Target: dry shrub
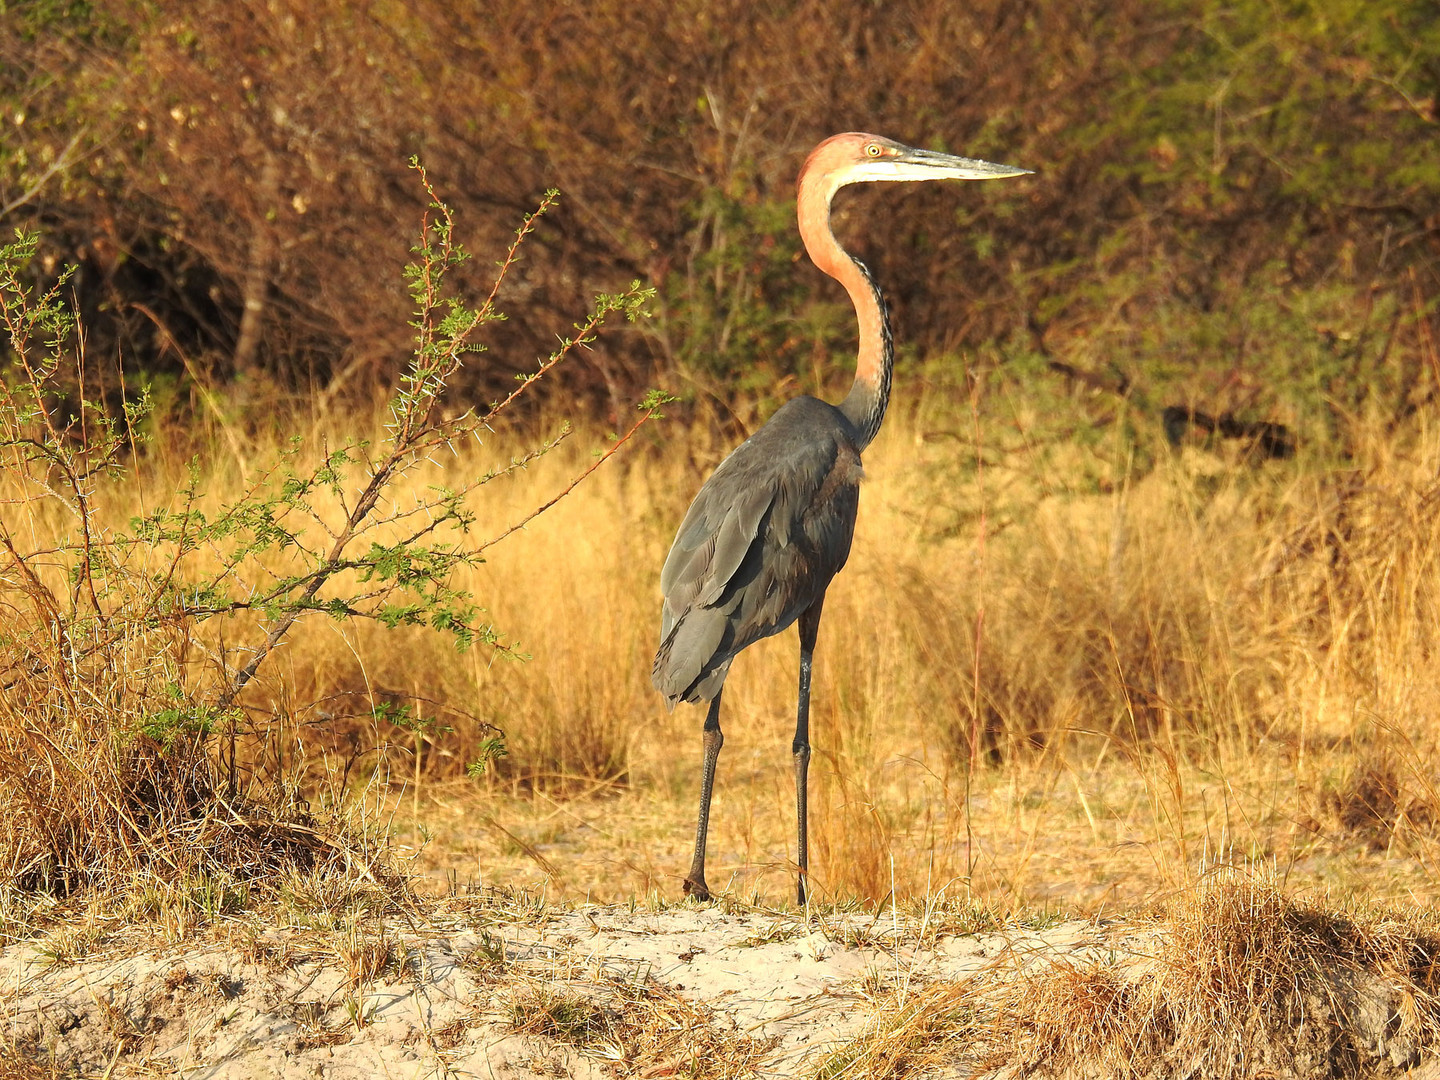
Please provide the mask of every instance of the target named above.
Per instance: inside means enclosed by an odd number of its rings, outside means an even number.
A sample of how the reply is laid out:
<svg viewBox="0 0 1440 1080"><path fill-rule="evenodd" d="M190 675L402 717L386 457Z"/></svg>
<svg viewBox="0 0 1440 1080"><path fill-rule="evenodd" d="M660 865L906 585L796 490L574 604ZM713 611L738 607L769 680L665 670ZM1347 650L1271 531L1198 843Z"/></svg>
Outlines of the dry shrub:
<svg viewBox="0 0 1440 1080"><path fill-rule="evenodd" d="M58 283L43 291L30 284L39 239L23 232L0 250L0 320L11 350L0 388L0 576L14 597L0 611L0 890L123 888L136 876L257 880L328 868L377 880L373 863L387 839L353 800L348 776L356 758L385 747L354 745L339 774L327 759L307 770L302 717L258 704L250 682L298 622L324 614L337 623L366 620L386 629L426 627L448 634L452 648L504 648L472 592L450 587L457 570L480 563L482 551L562 499L654 416L655 394L634 424L574 475L559 494L481 540L470 534L481 489L548 454L570 433L565 429L495 466L448 484L434 457L481 440L509 407L597 332L610 314L622 311L633 321L649 293L640 288L598 297L588 315L503 398L483 410L452 406L446 394L485 325L504 319L494 308L496 293L553 192L515 233L488 295L475 306L454 294L449 272L471 258L455 241L449 208L433 200L406 276L415 310L413 352L383 408L379 438L293 438L252 475L241 461L238 490L205 493L198 458L175 486L165 484L164 464L141 452L154 401L146 392L124 402L122 423L95 401L66 402L67 379L85 383L85 341ZM368 692L375 727L382 718L411 735L417 776L439 718L400 709ZM319 775L331 804L323 828L295 787ZM502 747L497 736L465 758L477 770ZM357 829L344 820L346 808L359 808ZM227 462L213 476L235 481ZM313 701L304 708L319 720L326 716ZM402 484L411 501L393 501ZM434 199L422 169L419 185Z"/></svg>
<svg viewBox="0 0 1440 1080"><path fill-rule="evenodd" d="M1440 975L1434 967L1440 944L1432 926L1418 918L1354 917L1295 902L1264 881L1245 872L1221 872L1208 876L1176 905L1158 928L1154 955L1118 960L1048 964L988 993L986 1007L994 1012L986 1030L996 1064L1003 1060L1046 1075L1101 1076L1352 1076L1413 1063L1440 1038Z"/></svg>
<svg viewBox="0 0 1440 1080"><path fill-rule="evenodd" d="M808 378L827 349L847 347L848 314L820 275L796 273L791 186L802 154L822 137L855 125L1039 169L1037 177L959 211L959 228L934 228L945 193L853 193L839 224L889 287L907 340L930 352L1002 342L1017 366L1055 353L1081 368L1182 382L1181 404L1279 417L1298 398L1331 417L1371 397L1402 413L1425 398L1419 351L1384 322L1416 285L1434 295L1427 232L1440 186L1431 158L1433 71L1409 58L1434 43L1432 21L1412 3L1311 15L1250 1L1215 10L1125 0L1100 7L918 0L881 6L806 0L774 9L739 3L515 2L470 6L415 0L396 10L357 11L335 0L201 0L178 6L110 0L88 5L39 5L0 26L0 88L11 149L0 157L6 203L56 226L57 244L84 264L83 297L147 370L245 372L240 397L273 380L294 387L336 375L325 396L385 377L405 313L375 268L404 263L398 228L420 201L403 179L408 155L445 163L469 209L501 209L477 226L493 242L546 186L565 190L565 215L534 252L522 288L555 318L504 328L526 357L592 292L642 274L662 291L662 319L645 339L599 349L570 375L618 415L625 395L661 369L695 373L703 397L716 375L737 384L757 357L780 373ZM1335 283L1374 318L1312 319L1292 294ZM516 366L505 352L471 374L492 392ZM1222 90L1226 107L1200 108Z"/></svg>
<svg viewBox="0 0 1440 1080"><path fill-rule="evenodd" d="M927 1067L960 1065L976 1072L1060 1077L1133 1078L1346 1077L1387 1074L1413 1065L1440 1040L1440 941L1431 915L1359 916L1293 901L1257 875L1225 869L1208 875L1150 927L1127 927L1128 946L1092 949L1054 961L1016 952L968 982L933 986L879 1000L865 1033L828 1055L815 1077L877 1080L923 1074Z"/></svg>
<svg viewBox="0 0 1440 1080"><path fill-rule="evenodd" d="M293 801L259 798L230 788L225 768L205 743L214 717L176 695L179 636L116 620L108 629L119 638L87 656L72 638L38 635L31 613L0 607L0 634L10 681L0 699L0 848L5 854L0 887L68 893L76 889L128 887L146 873L172 878L216 876L221 879L265 880L284 867L318 868L345 857L317 828L318 822Z"/></svg>
<svg viewBox="0 0 1440 1080"><path fill-rule="evenodd" d="M1382 746L1379 750L1359 755L1337 784L1320 792L1320 804L1323 816L1337 835L1358 838L1371 852L1420 849L1422 854L1440 819L1440 802L1434 784L1417 761L1407 760Z"/></svg>

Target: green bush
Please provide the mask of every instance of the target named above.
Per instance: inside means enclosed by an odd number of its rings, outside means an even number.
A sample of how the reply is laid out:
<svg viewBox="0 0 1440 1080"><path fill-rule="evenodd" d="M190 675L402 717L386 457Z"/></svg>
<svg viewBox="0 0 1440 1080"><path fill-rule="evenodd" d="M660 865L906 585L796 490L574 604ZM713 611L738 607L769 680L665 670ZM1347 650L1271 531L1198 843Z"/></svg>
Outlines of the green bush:
<svg viewBox="0 0 1440 1080"><path fill-rule="evenodd" d="M451 276L470 257L455 239L452 215L420 173L432 201L407 279L413 306L414 351L390 398L384 438L305 448L298 438L234 500L210 506L198 461L171 501L132 518L129 530L117 530L101 504L116 502L146 463L141 447L150 398L125 399L119 415L86 395L84 339L62 297L67 275L43 291L24 280L39 242L28 232L0 250L0 310L10 347L0 386L0 536L10 600L0 607L0 888L69 890L127 880L137 872L266 875L277 859L307 869L331 856L349 859L343 827L324 843L298 797L262 755L244 771L237 764L236 737L266 743L265 713L252 722L244 693L252 678L303 617L429 627L453 637L457 646L508 649L473 595L452 585L452 574L504 534L477 537L474 498L485 484L521 469L566 438L568 427L493 471L451 483L429 465L432 454L478 437L617 314L634 320L652 295L637 283L622 293L600 296L571 334L488 409L453 405L449 391L464 361L482 349L477 336L501 317L495 299L524 242L556 198L552 191L516 234L486 300L474 306L453 294ZM575 482L615 453L656 410L652 395L637 420ZM494 730L474 749L476 769L505 749Z"/></svg>

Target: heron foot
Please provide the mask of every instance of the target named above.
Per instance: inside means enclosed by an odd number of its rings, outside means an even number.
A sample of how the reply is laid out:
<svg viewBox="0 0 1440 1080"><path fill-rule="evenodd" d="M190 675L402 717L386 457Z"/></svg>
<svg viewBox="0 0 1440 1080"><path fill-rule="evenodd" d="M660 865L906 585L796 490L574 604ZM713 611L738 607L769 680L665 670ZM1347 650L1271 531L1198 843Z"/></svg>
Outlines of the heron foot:
<svg viewBox="0 0 1440 1080"><path fill-rule="evenodd" d="M711 892L702 877L697 880L692 877L687 877L683 883L684 894L693 897L700 902L707 902L713 899Z"/></svg>

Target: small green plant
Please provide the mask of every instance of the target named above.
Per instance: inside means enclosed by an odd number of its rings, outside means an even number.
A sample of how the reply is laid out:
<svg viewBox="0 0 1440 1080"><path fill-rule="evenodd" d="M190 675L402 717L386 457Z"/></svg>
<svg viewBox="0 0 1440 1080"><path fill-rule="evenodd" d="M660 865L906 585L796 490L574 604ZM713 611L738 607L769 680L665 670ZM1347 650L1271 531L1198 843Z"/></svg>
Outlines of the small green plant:
<svg viewBox="0 0 1440 1080"><path fill-rule="evenodd" d="M622 292L599 296L587 316L503 398L482 409L451 405L446 392L466 360L485 350L479 332L502 317L495 300L526 239L558 196L552 190L515 233L488 295L476 306L453 294L448 278L471 257L454 239L454 220L417 163L412 162L431 201L405 278L413 303L414 352L389 401L383 438L306 446L298 437L230 501L211 501L198 460L172 499L133 514L127 531L104 527L96 505L120 501L145 461L143 432L152 404L146 393L124 394L119 406L86 396L84 341L64 300L67 273L46 290L27 280L38 242L29 232L0 249L0 314L10 344L0 375L0 570L11 599L0 608L0 818L0 887L69 889L134 873L138 863L210 879L211 869L252 874L277 860L303 873L327 859L325 843L298 802L275 805L276 778L238 760L236 742L268 734L247 708L246 688L301 619L370 620L387 627L428 627L449 636L460 650L481 646L519 656L488 619L478 597L453 584L456 570L482 561L486 550L547 510L625 445L666 400L652 393L640 405L638 418L560 491L518 521L481 533L475 501L483 486L525 468L571 435L568 425L495 468L450 481L433 458L486 437L497 421L566 358L594 341L608 320L639 318L653 293L636 282ZM411 733L417 759L439 722L399 707L377 716ZM491 728L476 749L472 772L506 752L502 732ZM395 494L400 481L419 495L401 500Z"/></svg>
<svg viewBox="0 0 1440 1080"><path fill-rule="evenodd" d="M350 1024L357 1034L361 1033L364 1029L372 1024L379 1003L372 1001L367 1001L364 994L358 991L348 995L344 1002L345 1013Z"/></svg>
<svg viewBox="0 0 1440 1080"><path fill-rule="evenodd" d="M234 709L224 712L207 704L185 701L182 689L176 682L166 686L166 693L174 703L151 714L140 722L137 732L169 751L178 739L189 738L202 742L227 720L232 722L236 719Z"/></svg>
<svg viewBox="0 0 1440 1080"><path fill-rule="evenodd" d="M477 945L465 959L466 965L483 973L500 973L505 969L508 960L505 941L502 936L480 929Z"/></svg>
<svg viewBox="0 0 1440 1080"><path fill-rule="evenodd" d="M508 756L508 750L504 742L503 733L498 733L482 739L476 747L477 755L475 760L467 763L466 769L467 775L473 778L483 776L492 761Z"/></svg>

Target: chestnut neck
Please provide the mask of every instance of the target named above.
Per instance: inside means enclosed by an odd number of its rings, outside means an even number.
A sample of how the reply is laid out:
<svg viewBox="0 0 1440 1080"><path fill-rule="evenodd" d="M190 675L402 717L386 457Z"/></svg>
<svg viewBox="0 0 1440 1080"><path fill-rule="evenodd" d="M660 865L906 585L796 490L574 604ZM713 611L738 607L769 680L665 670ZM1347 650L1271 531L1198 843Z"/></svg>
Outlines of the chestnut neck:
<svg viewBox="0 0 1440 1080"><path fill-rule="evenodd" d="M839 407L858 432L861 451L872 441L882 424L890 394L893 364L893 344L883 298L866 267L841 247L830 226L830 202L839 185L806 169L800 177L797 205L799 228L804 245L814 265L844 286L857 313L859 340L855 378L851 390Z"/></svg>

